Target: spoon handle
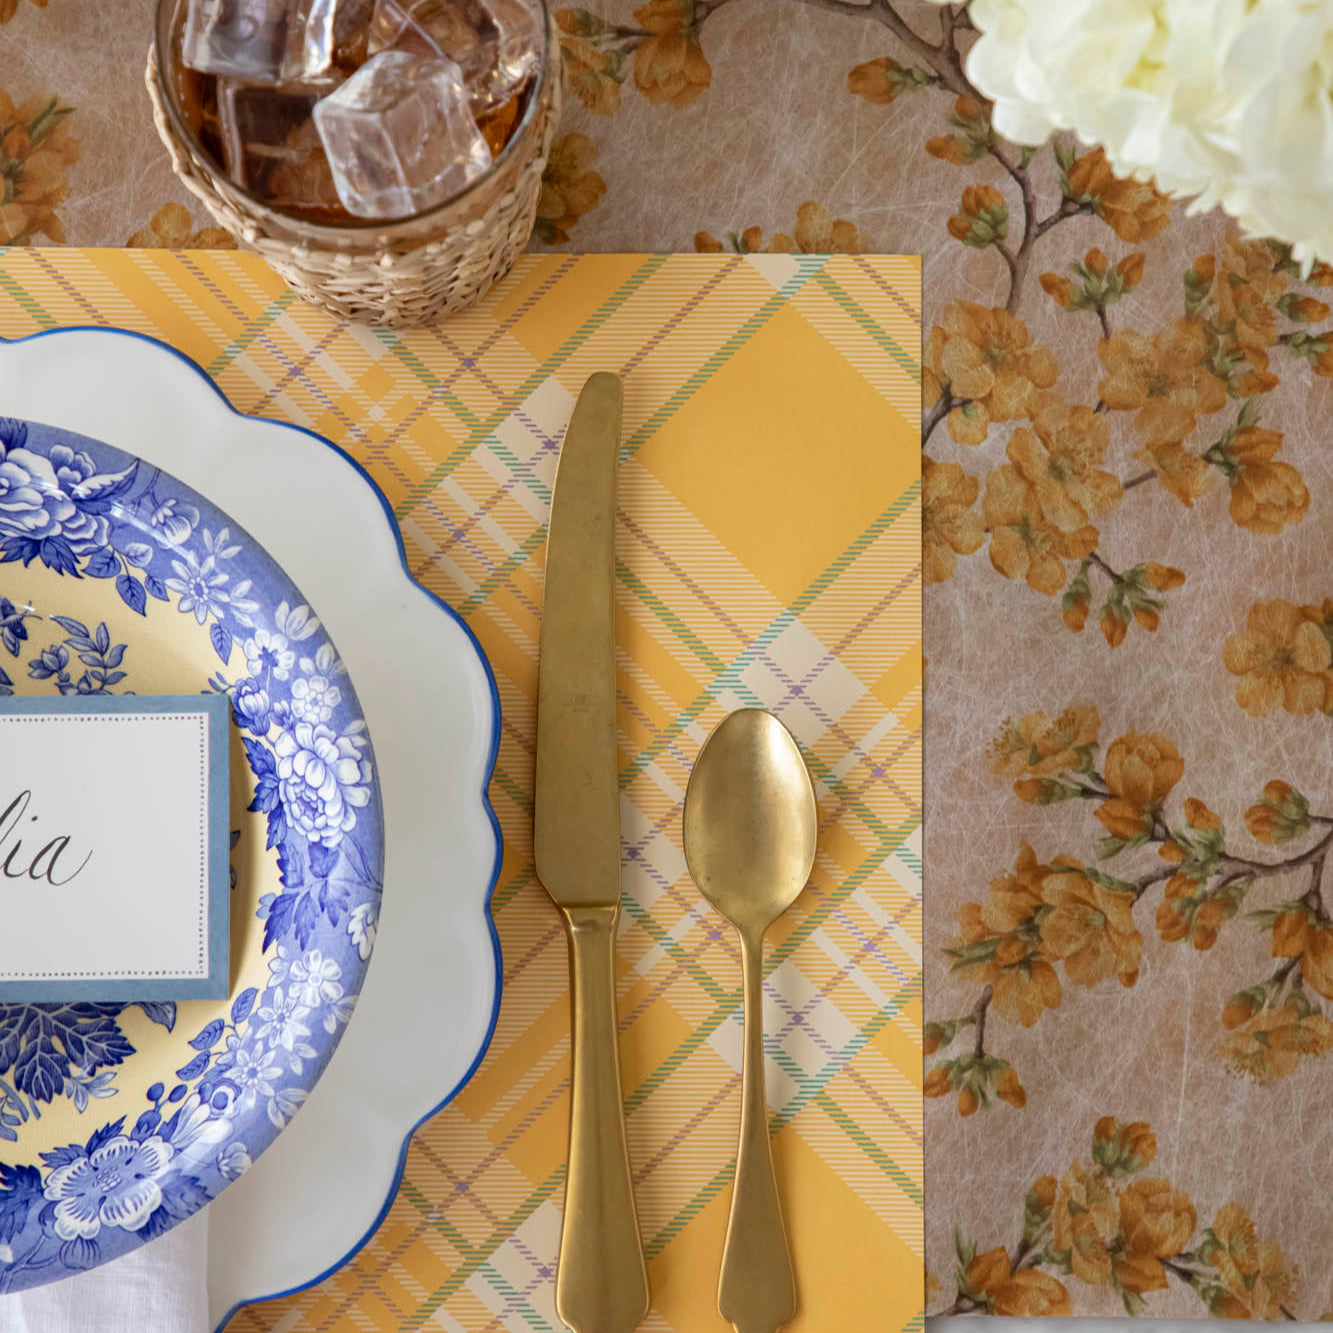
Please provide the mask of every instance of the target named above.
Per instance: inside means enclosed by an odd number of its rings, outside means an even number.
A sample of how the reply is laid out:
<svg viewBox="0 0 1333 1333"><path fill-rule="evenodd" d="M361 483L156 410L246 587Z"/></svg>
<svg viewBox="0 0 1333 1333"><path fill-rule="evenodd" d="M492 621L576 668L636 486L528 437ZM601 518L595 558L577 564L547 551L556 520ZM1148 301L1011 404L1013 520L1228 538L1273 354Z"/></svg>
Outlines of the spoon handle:
<svg viewBox="0 0 1333 1333"><path fill-rule="evenodd" d="M572 1088L566 1190L556 1282L556 1307L561 1320L576 1333L631 1333L648 1311L649 1292L631 1181L619 1070L612 947L619 905L564 907L569 939L572 980Z"/></svg>
<svg viewBox="0 0 1333 1333"><path fill-rule="evenodd" d="M793 1268L783 1221L769 1138L764 1071L762 977L762 932L740 931L744 981L744 1045L741 1126L729 1221L722 1259L718 1303L719 1312L740 1333L771 1333L794 1316L796 1305Z"/></svg>

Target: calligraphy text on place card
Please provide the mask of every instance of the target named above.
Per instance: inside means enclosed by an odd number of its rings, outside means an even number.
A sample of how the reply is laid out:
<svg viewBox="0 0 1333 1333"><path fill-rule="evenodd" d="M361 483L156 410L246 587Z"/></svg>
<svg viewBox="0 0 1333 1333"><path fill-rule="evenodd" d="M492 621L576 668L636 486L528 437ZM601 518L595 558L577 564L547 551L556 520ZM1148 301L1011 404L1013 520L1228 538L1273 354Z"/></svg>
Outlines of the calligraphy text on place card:
<svg viewBox="0 0 1333 1333"><path fill-rule="evenodd" d="M91 850L85 854L81 862L69 869L77 852L71 854L71 860L62 867L59 859L69 850L70 835L61 834L51 838L24 863L24 843L19 831L32 800L31 791L24 789L14 797L0 815L0 873L9 879L27 878L34 881L44 880L53 887L60 887L68 883L86 868L92 856ZM32 814L27 817L32 824L39 822L40 815ZM30 839L30 845L34 845L37 839ZM69 871L60 875L62 869Z"/></svg>

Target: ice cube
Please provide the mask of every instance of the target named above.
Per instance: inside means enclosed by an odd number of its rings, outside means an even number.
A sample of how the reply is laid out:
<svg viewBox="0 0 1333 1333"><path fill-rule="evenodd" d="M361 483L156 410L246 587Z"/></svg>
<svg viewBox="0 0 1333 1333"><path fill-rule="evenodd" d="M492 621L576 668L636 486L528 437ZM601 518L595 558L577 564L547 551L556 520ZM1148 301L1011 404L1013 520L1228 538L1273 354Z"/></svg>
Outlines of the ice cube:
<svg viewBox="0 0 1333 1333"><path fill-rule="evenodd" d="M540 31L536 15L524 0L376 0L368 47L372 53L393 48L421 55L443 55L459 65L471 99L479 105L497 105L508 99L535 70L539 61Z"/></svg>
<svg viewBox="0 0 1333 1333"><path fill-rule="evenodd" d="M414 56L404 50L379 51L335 91L315 105L313 115L342 205L353 215L370 218L400 218L440 204L485 171L491 162L490 150L473 120L459 67L448 58Z"/></svg>
<svg viewBox="0 0 1333 1333"><path fill-rule="evenodd" d="M252 193L279 208L338 209L339 201L325 154L311 117L315 104L338 86L341 77L334 74L314 83L276 88L223 79L218 82L218 106L225 165L230 178Z"/></svg>
<svg viewBox="0 0 1333 1333"><path fill-rule="evenodd" d="M199 71L270 85L312 78L329 69L333 51L333 22L338 0L189 0L182 40L182 62Z"/></svg>

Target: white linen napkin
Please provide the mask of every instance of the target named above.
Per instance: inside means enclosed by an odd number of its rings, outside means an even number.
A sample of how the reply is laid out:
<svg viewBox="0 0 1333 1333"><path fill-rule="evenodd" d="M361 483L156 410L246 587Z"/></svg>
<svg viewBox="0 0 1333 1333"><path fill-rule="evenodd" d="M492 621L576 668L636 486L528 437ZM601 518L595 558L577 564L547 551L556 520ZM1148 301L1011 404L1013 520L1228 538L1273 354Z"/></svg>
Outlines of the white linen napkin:
<svg viewBox="0 0 1333 1333"><path fill-rule="evenodd" d="M205 1208L157 1239L116 1260L67 1279L0 1298L0 1333L141 1333L209 1333L206 1281L207 1259L207 1212Z"/></svg>

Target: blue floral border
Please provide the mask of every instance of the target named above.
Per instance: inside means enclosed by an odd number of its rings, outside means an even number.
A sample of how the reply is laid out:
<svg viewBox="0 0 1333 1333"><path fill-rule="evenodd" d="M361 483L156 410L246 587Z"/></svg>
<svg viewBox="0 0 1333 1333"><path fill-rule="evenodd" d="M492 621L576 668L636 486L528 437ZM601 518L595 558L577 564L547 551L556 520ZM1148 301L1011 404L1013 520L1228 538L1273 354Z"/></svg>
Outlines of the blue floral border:
<svg viewBox="0 0 1333 1333"><path fill-rule="evenodd" d="M187 614L206 635L219 667L205 687L228 694L254 779L252 810L266 817L267 849L276 849L282 889L260 899L268 981L237 996L226 1018L216 1018L185 1042L176 1084L150 1087L147 1105L127 1131L125 1114L98 1126L85 1140L41 1155L42 1166L0 1162L0 1291L19 1290L107 1260L156 1235L195 1211L241 1173L293 1115L322 1071L349 1016L373 942L382 885L382 820L370 746L354 692L318 621L279 568L250 538L184 485L110 446L32 423L0 417L0 567L41 565L63 578L108 580L123 604L138 616ZM59 1097L83 1115L94 1101L118 1095L117 1068L135 1052L120 1024L121 1004L0 1005L0 1137L16 1141L21 1125ZM113 643L105 621L95 627L4 596L0 601L0 651L26 662L28 678L67 694L107 694L133 684L133 644ZM174 1031L176 1005L143 1003L147 1017ZM0 667L0 694L13 693L13 679Z"/></svg>
<svg viewBox="0 0 1333 1333"><path fill-rule="evenodd" d="M308 1289L331 1276L358 1254L386 1217L404 1174L412 1134L452 1101L471 1079L489 1048L498 1019L502 990L503 958L491 906L503 857L503 834L488 794L498 754L501 728L500 699L490 664L473 631L452 607L431 590L422 587L421 592L459 628L473 648L486 679L490 701L491 726L489 743L477 795L494 838L494 851L482 908L492 948L494 983L493 1002L486 1029L471 1062L457 1082L403 1134L396 1163L381 1206L356 1242L324 1270L286 1288L256 1295L254 1299L275 1299ZM103 326L76 325L43 330L14 339L0 338L0 350L7 346L92 337L112 345L127 340L187 369L199 388L213 398L233 417L272 425L313 440L354 471L378 506L396 547L402 578L414 584L403 540L391 505L361 461L327 438L307 428L239 412L202 366L189 356L165 342L133 330ZM244 1301L223 1313L214 1330L221 1333Z"/></svg>

